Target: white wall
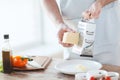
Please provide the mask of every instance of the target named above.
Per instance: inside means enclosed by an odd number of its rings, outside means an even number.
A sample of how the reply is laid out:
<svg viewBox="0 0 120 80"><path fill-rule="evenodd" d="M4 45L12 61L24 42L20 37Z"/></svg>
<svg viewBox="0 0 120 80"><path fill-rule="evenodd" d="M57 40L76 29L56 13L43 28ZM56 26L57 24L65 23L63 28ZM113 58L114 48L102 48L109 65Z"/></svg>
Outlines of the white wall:
<svg viewBox="0 0 120 80"><path fill-rule="evenodd" d="M10 35L10 41L11 45L14 50L23 50L30 49L34 47L39 46L43 44L56 44L57 42L56 34L55 33L55 29L53 25L48 17L49 16L44 15L40 5L40 0L0 0L0 46L2 45L3 41L3 35L6 34L6 33Z"/></svg>
<svg viewBox="0 0 120 80"><path fill-rule="evenodd" d="M38 15L41 15L37 13L37 10L35 10L34 1L35 0L0 0L0 39L2 39L3 34L7 33L10 34L11 44L14 46L19 46L25 44L32 43L30 42L35 42L40 38L40 34L37 34L37 32L39 32L37 28L40 27L40 23L37 22L40 21L40 16Z"/></svg>

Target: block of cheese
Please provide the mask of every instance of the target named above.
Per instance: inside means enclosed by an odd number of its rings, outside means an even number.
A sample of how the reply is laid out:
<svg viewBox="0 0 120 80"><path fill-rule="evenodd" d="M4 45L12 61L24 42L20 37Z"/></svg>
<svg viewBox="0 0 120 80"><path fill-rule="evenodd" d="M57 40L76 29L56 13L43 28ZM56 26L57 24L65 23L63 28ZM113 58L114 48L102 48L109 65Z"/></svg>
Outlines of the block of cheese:
<svg viewBox="0 0 120 80"><path fill-rule="evenodd" d="M64 43L75 44L77 45L79 41L79 33L75 32L76 33L70 32L65 32L63 38L62 42Z"/></svg>

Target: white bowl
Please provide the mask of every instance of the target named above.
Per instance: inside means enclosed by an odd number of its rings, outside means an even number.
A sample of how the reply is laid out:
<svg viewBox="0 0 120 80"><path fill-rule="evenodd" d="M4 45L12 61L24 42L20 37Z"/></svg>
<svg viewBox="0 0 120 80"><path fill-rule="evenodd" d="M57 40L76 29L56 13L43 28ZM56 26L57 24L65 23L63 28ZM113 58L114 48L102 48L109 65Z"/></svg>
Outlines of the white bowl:
<svg viewBox="0 0 120 80"><path fill-rule="evenodd" d="M90 70L92 71L88 71L86 75L87 75L87 79L89 80L91 76L98 77L106 76L107 75L107 71L103 70Z"/></svg>
<svg viewBox="0 0 120 80"><path fill-rule="evenodd" d="M112 80L118 80L119 78L119 73L115 72L108 72L108 76L110 76Z"/></svg>

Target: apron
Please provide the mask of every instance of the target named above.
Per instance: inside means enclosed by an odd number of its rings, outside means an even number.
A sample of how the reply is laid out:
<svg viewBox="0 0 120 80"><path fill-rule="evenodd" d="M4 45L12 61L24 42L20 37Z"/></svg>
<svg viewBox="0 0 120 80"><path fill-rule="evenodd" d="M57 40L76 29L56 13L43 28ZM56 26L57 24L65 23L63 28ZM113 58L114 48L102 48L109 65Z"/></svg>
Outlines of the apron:
<svg viewBox="0 0 120 80"><path fill-rule="evenodd" d="M120 8L118 1L116 1L107 5L103 8L101 13L99 17L99 19L95 20L96 24L96 30L94 48L94 57L92 58L86 58L89 59L93 59L100 62L104 64L111 64L120 66L120 34L120 12L119 8ZM60 7L62 16L65 23L71 28L75 30L78 24L78 22L80 19L82 12L89 8L90 6L95 0L60 0ZM71 49L72 48L65 48L64 51L64 59L70 59L77 58L84 59L84 58L79 56L79 55L73 53Z"/></svg>

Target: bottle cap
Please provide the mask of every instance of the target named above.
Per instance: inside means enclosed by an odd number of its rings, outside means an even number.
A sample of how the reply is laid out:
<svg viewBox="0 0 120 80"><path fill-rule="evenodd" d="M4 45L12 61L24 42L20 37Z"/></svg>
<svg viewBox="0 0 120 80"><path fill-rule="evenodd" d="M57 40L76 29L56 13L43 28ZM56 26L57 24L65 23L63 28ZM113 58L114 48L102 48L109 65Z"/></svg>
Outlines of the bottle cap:
<svg viewBox="0 0 120 80"><path fill-rule="evenodd" d="M4 39L9 39L9 34L5 34L4 37Z"/></svg>

